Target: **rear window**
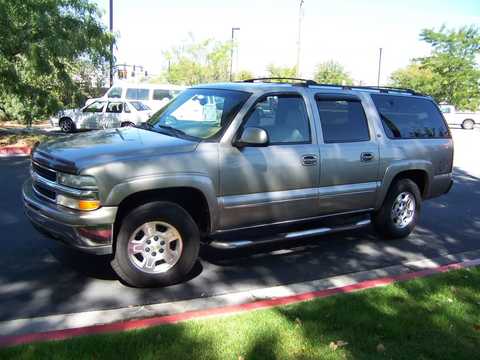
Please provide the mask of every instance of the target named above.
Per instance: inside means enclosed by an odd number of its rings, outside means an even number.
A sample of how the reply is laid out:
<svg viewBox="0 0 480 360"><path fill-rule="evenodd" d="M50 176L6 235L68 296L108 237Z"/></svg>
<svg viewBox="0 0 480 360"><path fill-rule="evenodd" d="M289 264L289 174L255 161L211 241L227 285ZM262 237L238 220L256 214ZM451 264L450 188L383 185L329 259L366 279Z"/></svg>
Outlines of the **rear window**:
<svg viewBox="0 0 480 360"><path fill-rule="evenodd" d="M431 100L413 97L373 94L371 96L381 118L383 126L388 137L394 139L433 138L445 138L450 137L448 129L439 110Z"/></svg>
<svg viewBox="0 0 480 360"><path fill-rule="evenodd" d="M130 100L148 100L149 96L149 91L148 89L136 88L128 88L126 92L126 98Z"/></svg>

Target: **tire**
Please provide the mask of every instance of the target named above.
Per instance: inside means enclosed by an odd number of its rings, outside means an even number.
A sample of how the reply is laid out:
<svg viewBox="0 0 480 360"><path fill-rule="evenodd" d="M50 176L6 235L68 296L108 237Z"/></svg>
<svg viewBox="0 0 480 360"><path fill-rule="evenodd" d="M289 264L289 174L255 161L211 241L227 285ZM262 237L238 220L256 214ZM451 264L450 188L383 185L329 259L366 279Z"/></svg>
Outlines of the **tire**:
<svg viewBox="0 0 480 360"><path fill-rule="evenodd" d="M376 232L386 239L397 239L407 237L414 229L419 218L422 198L418 187L415 182L409 179L401 179L394 182L391 186L389 190L382 206L378 211L372 214L372 222ZM401 204L404 205L402 210Z"/></svg>
<svg viewBox="0 0 480 360"><path fill-rule="evenodd" d="M200 239L198 227L189 214L181 207L173 203L160 201L144 204L134 209L123 218L114 246L114 258L111 264L118 276L126 283L135 287L145 287L166 286L183 281L191 271L197 260L199 251ZM170 264L163 259L164 255L168 255L170 259ZM167 230L169 233L168 237L174 241L167 240ZM142 235L143 228L147 230ZM171 249L174 243L175 251Z"/></svg>
<svg viewBox="0 0 480 360"><path fill-rule="evenodd" d="M465 119L462 123L462 128L466 130L473 130L475 125L475 124L474 120L470 119Z"/></svg>
<svg viewBox="0 0 480 360"><path fill-rule="evenodd" d="M74 122L69 118L64 118L60 120L60 126L62 131L66 133L71 133L75 132L76 128Z"/></svg>
<svg viewBox="0 0 480 360"><path fill-rule="evenodd" d="M122 124L121 122L121 127L134 127L135 125L134 123L130 122L123 122Z"/></svg>

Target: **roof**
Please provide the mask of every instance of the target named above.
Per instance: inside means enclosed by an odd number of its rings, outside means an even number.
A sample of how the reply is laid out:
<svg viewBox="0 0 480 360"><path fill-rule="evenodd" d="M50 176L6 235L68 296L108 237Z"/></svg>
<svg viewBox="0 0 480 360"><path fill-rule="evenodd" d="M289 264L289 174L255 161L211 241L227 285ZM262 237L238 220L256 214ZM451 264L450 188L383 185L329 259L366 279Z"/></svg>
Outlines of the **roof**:
<svg viewBox="0 0 480 360"><path fill-rule="evenodd" d="M400 95L421 96L426 96L411 89L387 87L367 86L342 85L336 84L319 84L314 81L310 80L290 78L258 78L235 82L200 84L192 87L195 88L206 88L232 90L253 92L282 91L299 87L317 90L324 90L327 92L344 92L348 93L363 92Z"/></svg>

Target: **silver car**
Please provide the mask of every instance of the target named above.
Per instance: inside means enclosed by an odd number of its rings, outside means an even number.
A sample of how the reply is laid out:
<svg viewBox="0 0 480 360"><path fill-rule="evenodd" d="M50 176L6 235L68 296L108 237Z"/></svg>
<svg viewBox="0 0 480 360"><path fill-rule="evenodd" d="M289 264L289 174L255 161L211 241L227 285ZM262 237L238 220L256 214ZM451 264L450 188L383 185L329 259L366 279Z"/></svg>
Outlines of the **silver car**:
<svg viewBox="0 0 480 360"><path fill-rule="evenodd" d="M114 99L109 99L105 100L101 99L89 104L79 109L69 109L61 111L55 116L50 119L52 127L60 127L63 132L69 133L84 129L103 129L137 125L148 120L152 113L151 109L146 105L139 101L130 101Z"/></svg>
<svg viewBox="0 0 480 360"><path fill-rule="evenodd" d="M452 185L453 144L449 130L438 107L431 98L407 89L321 85L308 81L285 83L251 80L247 82L201 85L186 89L142 126L86 133L54 140L39 145L32 153L32 176L22 188L26 214L42 233L82 251L97 254L112 254L112 267L124 281L135 286L169 285L184 280L198 259L200 243L221 249L240 248L363 227L371 223L379 236L386 239L405 238L415 229L423 201L447 193Z"/></svg>

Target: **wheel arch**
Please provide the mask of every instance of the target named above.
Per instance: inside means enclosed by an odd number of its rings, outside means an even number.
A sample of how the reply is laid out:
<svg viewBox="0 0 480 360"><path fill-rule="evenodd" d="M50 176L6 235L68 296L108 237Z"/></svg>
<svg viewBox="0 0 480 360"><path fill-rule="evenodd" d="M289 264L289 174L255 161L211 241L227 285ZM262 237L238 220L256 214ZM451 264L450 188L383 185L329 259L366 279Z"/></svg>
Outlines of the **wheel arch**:
<svg viewBox="0 0 480 360"><path fill-rule="evenodd" d="M419 161L419 162L404 164L398 164L390 166L386 171L382 183L377 199L375 208L377 209L381 207L393 183L401 179L410 179L418 186L423 199L428 198L433 176L433 167L431 163L427 161Z"/></svg>
<svg viewBox="0 0 480 360"><path fill-rule="evenodd" d="M120 184L114 187L106 201L106 203L118 206L118 210L115 222L116 231L123 216L131 209L145 203L155 201L169 201L177 204L183 207L192 217L198 225L202 235L206 235L216 230L218 218L218 211L216 197L213 185L208 178L197 179L197 181L192 181L196 178L192 174L190 178L179 176L168 178L156 179L156 181L141 180Z"/></svg>

